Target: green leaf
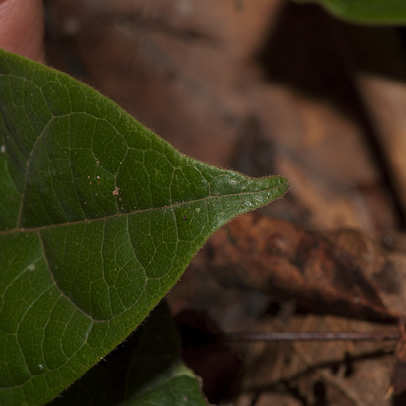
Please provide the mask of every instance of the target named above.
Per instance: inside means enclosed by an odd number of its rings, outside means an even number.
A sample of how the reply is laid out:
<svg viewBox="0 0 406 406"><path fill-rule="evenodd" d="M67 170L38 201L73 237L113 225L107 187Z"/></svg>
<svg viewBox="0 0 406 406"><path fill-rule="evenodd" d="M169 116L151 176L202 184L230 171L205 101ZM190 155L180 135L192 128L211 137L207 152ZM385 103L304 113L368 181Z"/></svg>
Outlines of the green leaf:
<svg viewBox="0 0 406 406"><path fill-rule="evenodd" d="M49 401L87 371L131 333L176 282L193 256L212 233L233 217L266 204L284 194L288 187L287 180L277 176L254 180L238 173L209 166L181 154L163 140L137 122L115 104L92 89L57 71L4 51L0 51L0 233L0 405L40 405Z"/></svg>
<svg viewBox="0 0 406 406"><path fill-rule="evenodd" d="M161 302L153 311L142 326L104 360L90 370L72 386L51 402L48 406L88 406L92 405L103 406L109 406L113 404L117 406L175 405L202 406L207 405L200 391L200 381L180 360L180 338L165 302Z"/></svg>
<svg viewBox="0 0 406 406"><path fill-rule="evenodd" d="M401 25L406 23L406 2L403 0L295 0L300 3L306 3L311 2L320 4L337 17L359 23L395 25Z"/></svg>

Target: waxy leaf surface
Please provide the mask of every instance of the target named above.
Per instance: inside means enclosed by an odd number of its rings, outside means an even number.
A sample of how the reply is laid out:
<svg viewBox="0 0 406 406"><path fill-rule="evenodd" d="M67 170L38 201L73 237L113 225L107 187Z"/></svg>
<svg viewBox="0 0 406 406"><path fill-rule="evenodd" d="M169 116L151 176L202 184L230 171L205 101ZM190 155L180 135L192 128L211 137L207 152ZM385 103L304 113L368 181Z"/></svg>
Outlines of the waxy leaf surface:
<svg viewBox="0 0 406 406"><path fill-rule="evenodd" d="M266 204L284 194L288 187L285 179L277 176L252 180L238 173L213 167L184 156L163 140L137 122L115 104L92 89L57 71L15 55L0 50L0 362L0 405L40 405L46 403L81 376L134 330L178 279L193 256L212 233L233 217Z"/></svg>

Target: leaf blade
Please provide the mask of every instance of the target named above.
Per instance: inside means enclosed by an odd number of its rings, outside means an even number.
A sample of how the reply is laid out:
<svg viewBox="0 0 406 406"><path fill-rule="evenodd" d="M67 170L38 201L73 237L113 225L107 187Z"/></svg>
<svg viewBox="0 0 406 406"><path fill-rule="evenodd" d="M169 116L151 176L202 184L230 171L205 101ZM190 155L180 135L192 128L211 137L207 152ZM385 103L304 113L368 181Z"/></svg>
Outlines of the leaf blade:
<svg viewBox="0 0 406 406"><path fill-rule="evenodd" d="M9 349L0 353L0 400L11 404L43 405L85 372L133 331L177 280L195 253L212 233L233 217L268 203L284 194L288 186L284 177L272 177L254 180L238 173L213 167L184 156L94 90L61 73L0 50L0 78L1 144L5 146L0 167L0 184L6 184L13 193L0 195L0 207L7 207L11 214L7 221L0 222L0 249L2 305L0 309L0 344ZM24 262L19 259L18 248L27 246L26 241L30 243L29 255ZM11 360L19 358L21 362L19 367Z"/></svg>

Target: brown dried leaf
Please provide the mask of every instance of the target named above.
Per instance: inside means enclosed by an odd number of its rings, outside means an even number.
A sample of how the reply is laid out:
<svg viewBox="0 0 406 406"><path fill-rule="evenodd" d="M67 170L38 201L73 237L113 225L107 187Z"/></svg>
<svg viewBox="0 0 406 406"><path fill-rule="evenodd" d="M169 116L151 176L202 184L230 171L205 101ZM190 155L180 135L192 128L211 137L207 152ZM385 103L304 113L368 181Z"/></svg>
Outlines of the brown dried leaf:
<svg viewBox="0 0 406 406"><path fill-rule="evenodd" d="M218 231L209 241L207 248L206 265L212 275L218 278L226 285L255 289L285 298L294 298L301 305L317 313L328 313L372 320L389 322L401 317L401 313L387 308L384 304L376 285L366 276L355 258L347 251L331 242L319 234L305 230L290 223L250 214L242 216L231 223L228 227Z"/></svg>

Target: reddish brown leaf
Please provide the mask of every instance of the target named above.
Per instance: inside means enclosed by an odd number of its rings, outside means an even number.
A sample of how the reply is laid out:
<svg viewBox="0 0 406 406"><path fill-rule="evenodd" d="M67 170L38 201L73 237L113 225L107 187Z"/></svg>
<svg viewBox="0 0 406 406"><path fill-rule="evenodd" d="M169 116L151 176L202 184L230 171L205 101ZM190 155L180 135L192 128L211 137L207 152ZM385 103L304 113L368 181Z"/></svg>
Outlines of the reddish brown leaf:
<svg viewBox="0 0 406 406"><path fill-rule="evenodd" d="M341 247L334 244L319 234L305 230L288 222L262 217L256 213L239 217L227 227L219 231L210 239L207 249L206 265L212 274L228 285L252 288L285 298L294 298L301 305L318 313L326 313L389 322L401 317L398 313L385 307L375 284L366 276L354 257Z"/></svg>

